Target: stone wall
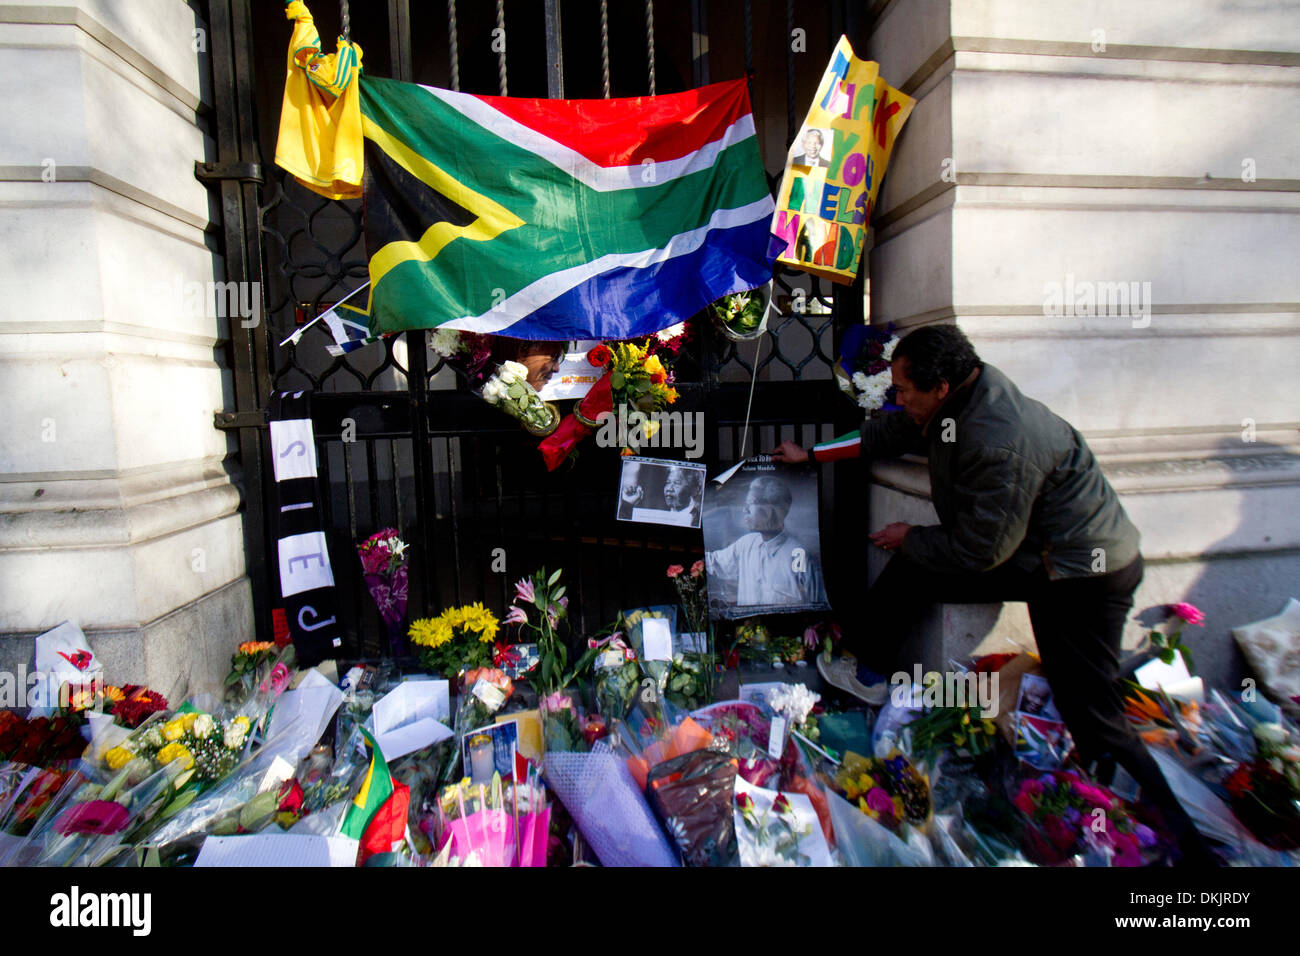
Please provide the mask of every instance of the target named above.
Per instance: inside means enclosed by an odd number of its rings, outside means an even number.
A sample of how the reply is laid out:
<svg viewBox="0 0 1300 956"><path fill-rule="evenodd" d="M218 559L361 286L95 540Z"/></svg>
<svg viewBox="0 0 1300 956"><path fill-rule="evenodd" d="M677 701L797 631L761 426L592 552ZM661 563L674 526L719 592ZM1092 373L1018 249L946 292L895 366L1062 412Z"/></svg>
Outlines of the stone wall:
<svg viewBox="0 0 1300 956"><path fill-rule="evenodd" d="M114 681L146 682L165 693L187 679L191 691L216 689L236 643L252 636L251 606L230 438L212 427L213 411L233 404L223 345L231 321L241 321L232 304L207 300L223 266L210 227L220 213L193 174L194 161L213 158L206 116L210 102L207 26L192 7L178 0L78 0L68 4L12 3L0 7L0 97L6 106L0 139L0 384L7 411L0 419L0 667L11 669L32 657L32 636L67 619L83 627Z"/></svg>

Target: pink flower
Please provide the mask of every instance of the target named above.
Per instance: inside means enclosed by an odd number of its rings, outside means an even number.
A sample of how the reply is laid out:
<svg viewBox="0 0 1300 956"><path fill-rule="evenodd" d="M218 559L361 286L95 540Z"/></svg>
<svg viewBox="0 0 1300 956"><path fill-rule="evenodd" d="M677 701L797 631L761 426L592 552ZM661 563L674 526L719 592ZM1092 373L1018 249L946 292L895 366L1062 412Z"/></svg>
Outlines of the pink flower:
<svg viewBox="0 0 1300 956"><path fill-rule="evenodd" d="M1014 805L1023 813L1027 815L1032 815L1034 811L1034 803L1031 795L1023 789L1013 800Z"/></svg>
<svg viewBox="0 0 1300 956"><path fill-rule="evenodd" d="M529 579L524 579L516 583L516 601L521 599L526 602L533 602L535 597L533 582Z"/></svg>
<svg viewBox="0 0 1300 956"><path fill-rule="evenodd" d="M131 817L125 807L115 801L93 800L75 805L63 814L55 824L55 829L62 835L67 836L79 834L108 835L118 833L125 829Z"/></svg>
<svg viewBox="0 0 1300 956"><path fill-rule="evenodd" d="M666 573L668 578L675 579L683 573L685 569L681 564L674 564L669 566Z"/></svg>
<svg viewBox="0 0 1300 956"><path fill-rule="evenodd" d="M562 710L571 710L573 706L573 701L569 696L557 691L545 697L541 701L541 709L548 713L556 713Z"/></svg>
<svg viewBox="0 0 1300 956"><path fill-rule="evenodd" d="M870 809L884 816L893 818L895 807L892 799L882 787L875 787L869 791L866 797L867 804Z"/></svg>
<svg viewBox="0 0 1300 956"><path fill-rule="evenodd" d="M567 611L569 600L567 596L561 596L557 602L561 608Z"/></svg>
<svg viewBox="0 0 1300 956"><path fill-rule="evenodd" d="M1205 618L1203 612L1195 606L1188 603L1178 603L1171 606L1171 610L1172 614L1191 624L1202 626Z"/></svg>
<svg viewBox="0 0 1300 956"><path fill-rule="evenodd" d="M690 574L692 578L698 578L705 573L705 565L703 560L698 560L693 563L690 570Z"/></svg>
<svg viewBox="0 0 1300 956"><path fill-rule="evenodd" d="M1044 791L1044 784L1039 780L1029 780L1024 783L1022 787L1022 792L1026 792L1032 796L1040 796Z"/></svg>
<svg viewBox="0 0 1300 956"><path fill-rule="evenodd" d="M817 646L818 639L816 630L810 626L804 631L804 643L807 648L813 648Z"/></svg>
<svg viewBox="0 0 1300 956"><path fill-rule="evenodd" d="M1113 861L1114 866L1133 867L1141 866L1143 861L1140 853L1137 839L1131 835L1125 834L1116 834L1112 841L1116 851L1116 855Z"/></svg>
<svg viewBox="0 0 1300 956"><path fill-rule="evenodd" d="M516 605L512 605L503 621L506 624L520 624L527 623L528 618L526 612L520 607Z"/></svg>

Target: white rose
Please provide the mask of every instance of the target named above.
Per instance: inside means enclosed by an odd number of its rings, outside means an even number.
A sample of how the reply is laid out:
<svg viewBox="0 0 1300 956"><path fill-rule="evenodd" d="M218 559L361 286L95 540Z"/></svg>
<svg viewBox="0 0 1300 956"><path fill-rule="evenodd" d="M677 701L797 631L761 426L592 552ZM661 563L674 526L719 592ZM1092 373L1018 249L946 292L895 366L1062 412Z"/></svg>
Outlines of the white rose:
<svg viewBox="0 0 1300 956"><path fill-rule="evenodd" d="M506 397L506 389L500 379L493 378L487 382L483 389L483 398L494 405L500 402Z"/></svg>
<svg viewBox="0 0 1300 956"><path fill-rule="evenodd" d="M512 379L523 381L527 379L528 375L528 369L520 363L513 361L507 361L502 364L503 379L509 381L506 377L506 372L510 375Z"/></svg>
<svg viewBox="0 0 1300 956"><path fill-rule="evenodd" d="M246 734L246 729L242 723L230 723L225 728L223 738L223 743L226 749L232 750L239 749L243 745Z"/></svg>
<svg viewBox="0 0 1300 956"><path fill-rule="evenodd" d="M195 737L202 739L207 738L211 733L214 727L214 723L210 715L206 714L200 714L196 719L193 726L193 733Z"/></svg>

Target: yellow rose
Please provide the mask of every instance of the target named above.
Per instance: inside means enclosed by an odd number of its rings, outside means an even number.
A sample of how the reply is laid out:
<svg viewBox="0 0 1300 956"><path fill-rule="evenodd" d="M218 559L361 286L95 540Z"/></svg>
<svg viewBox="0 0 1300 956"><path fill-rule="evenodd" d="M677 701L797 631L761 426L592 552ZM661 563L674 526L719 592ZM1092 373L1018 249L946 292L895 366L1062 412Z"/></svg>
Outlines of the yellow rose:
<svg viewBox="0 0 1300 956"><path fill-rule="evenodd" d="M173 742L160 749L157 755L157 759L160 764L166 765L178 759L185 760L184 768L190 767L193 763L192 755L181 743Z"/></svg>
<svg viewBox="0 0 1300 956"><path fill-rule="evenodd" d="M188 713L182 716L185 732L190 732L192 731L197 720L200 715L197 713Z"/></svg>
<svg viewBox="0 0 1300 956"><path fill-rule="evenodd" d="M162 730L164 738L169 741L175 741L185 734L185 730L184 719L180 716L169 721L164 724Z"/></svg>
<svg viewBox="0 0 1300 956"><path fill-rule="evenodd" d="M121 768L133 758L133 754L121 746L117 746L107 751L104 758L110 769L115 771Z"/></svg>
<svg viewBox="0 0 1300 956"><path fill-rule="evenodd" d="M652 375L665 371L658 355L652 355L645 363L644 367L646 372Z"/></svg>

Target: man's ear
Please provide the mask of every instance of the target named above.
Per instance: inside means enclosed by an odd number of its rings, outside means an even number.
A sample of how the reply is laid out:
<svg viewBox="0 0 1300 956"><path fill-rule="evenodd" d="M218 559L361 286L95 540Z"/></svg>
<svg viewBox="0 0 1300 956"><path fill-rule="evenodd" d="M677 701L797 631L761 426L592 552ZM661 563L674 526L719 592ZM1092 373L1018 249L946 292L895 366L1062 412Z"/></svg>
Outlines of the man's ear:
<svg viewBox="0 0 1300 956"><path fill-rule="evenodd" d="M949 383L945 380L941 380L936 389L936 395L941 400L945 399L951 391Z"/></svg>

